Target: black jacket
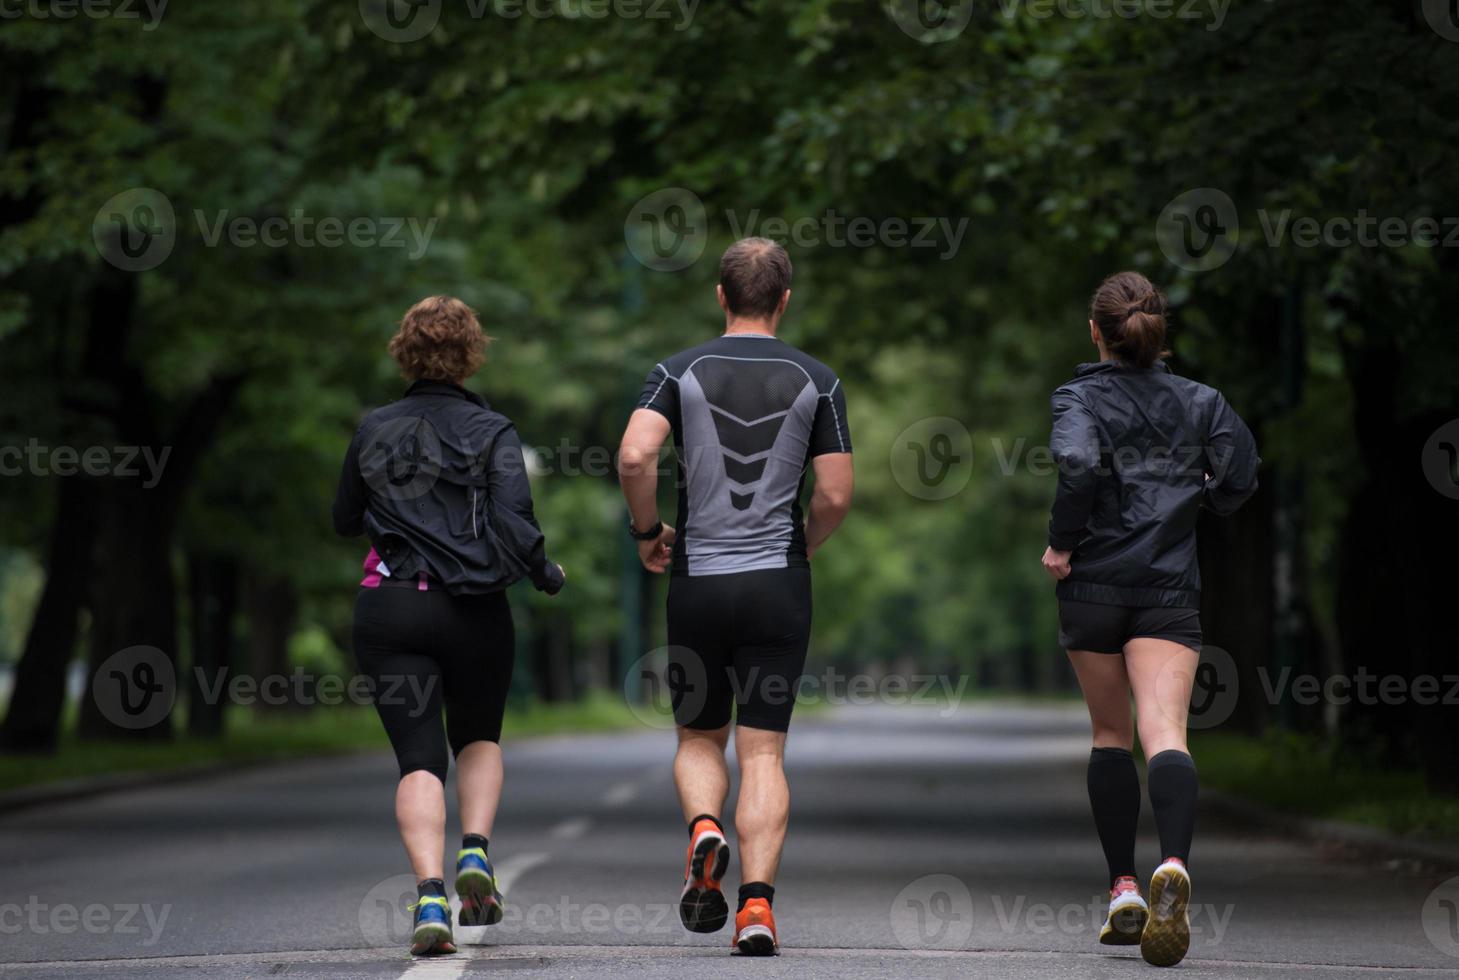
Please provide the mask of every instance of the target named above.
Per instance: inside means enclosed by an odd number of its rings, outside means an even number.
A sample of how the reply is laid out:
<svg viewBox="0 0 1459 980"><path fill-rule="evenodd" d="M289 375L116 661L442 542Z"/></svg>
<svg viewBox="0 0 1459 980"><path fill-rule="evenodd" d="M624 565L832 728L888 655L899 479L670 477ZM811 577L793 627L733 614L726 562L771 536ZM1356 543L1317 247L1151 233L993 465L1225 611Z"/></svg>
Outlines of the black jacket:
<svg viewBox="0 0 1459 980"><path fill-rule="evenodd" d="M1072 551L1071 574L1058 584L1056 594L1063 599L1129 606L1198 607L1201 587L1194 529L1202 505L1221 515L1231 514L1256 491L1260 460L1250 430L1217 390L1172 374L1162 362L1149 369L1132 368L1115 361L1081 365L1074 379L1053 392L1051 448L1060 473L1049 529L1049 545L1059 551Z"/></svg>
<svg viewBox="0 0 1459 980"><path fill-rule="evenodd" d="M347 451L333 511L335 530L346 537L366 534L393 577L412 578L424 571L455 595L499 592L525 576L539 589L552 594L562 587L562 572L546 558L544 536L535 519L522 448L512 423L472 392L445 382L417 381L398 402L371 411L361 423Z"/></svg>

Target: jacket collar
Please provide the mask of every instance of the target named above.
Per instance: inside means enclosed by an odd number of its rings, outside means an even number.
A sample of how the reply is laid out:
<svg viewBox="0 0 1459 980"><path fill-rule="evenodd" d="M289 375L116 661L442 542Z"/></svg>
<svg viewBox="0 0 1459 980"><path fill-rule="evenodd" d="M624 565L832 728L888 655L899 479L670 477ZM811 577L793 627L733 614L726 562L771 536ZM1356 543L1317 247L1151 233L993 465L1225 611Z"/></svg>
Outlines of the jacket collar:
<svg viewBox="0 0 1459 980"><path fill-rule="evenodd" d="M1077 366L1075 377L1083 377L1098 374L1103 374L1127 371L1133 372L1141 369L1130 367L1115 358L1107 361L1083 363ZM1149 370L1157 372L1169 373L1169 366L1162 360L1158 360Z"/></svg>
<svg viewBox="0 0 1459 980"><path fill-rule="evenodd" d="M406 390L405 397L428 395L451 397L463 399L484 408L489 407L486 401L480 396L456 384L444 381L429 379L419 379Z"/></svg>

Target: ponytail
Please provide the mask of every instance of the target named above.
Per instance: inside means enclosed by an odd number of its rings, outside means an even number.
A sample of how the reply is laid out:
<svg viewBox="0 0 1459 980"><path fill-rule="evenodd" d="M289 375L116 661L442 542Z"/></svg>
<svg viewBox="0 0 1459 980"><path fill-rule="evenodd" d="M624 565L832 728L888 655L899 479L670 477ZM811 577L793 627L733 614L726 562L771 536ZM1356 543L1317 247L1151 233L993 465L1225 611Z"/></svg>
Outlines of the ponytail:
<svg viewBox="0 0 1459 980"><path fill-rule="evenodd" d="M1164 348L1167 326L1165 297L1143 275L1133 272L1119 272L1107 278L1096 291L1091 302L1090 316L1101 333L1107 350L1122 362L1146 370L1170 353Z"/></svg>

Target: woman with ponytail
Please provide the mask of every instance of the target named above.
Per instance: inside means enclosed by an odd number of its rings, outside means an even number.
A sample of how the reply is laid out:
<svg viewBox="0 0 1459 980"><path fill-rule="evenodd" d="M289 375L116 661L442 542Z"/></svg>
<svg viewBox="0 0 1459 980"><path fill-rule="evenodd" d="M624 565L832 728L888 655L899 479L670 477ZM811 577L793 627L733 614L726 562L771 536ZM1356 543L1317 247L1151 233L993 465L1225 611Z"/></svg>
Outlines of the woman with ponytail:
<svg viewBox="0 0 1459 980"><path fill-rule="evenodd" d="M1103 281L1091 301L1089 331L1100 361L1083 365L1052 397L1052 449L1060 471L1043 565L1057 583L1061 639L1078 677L1093 724L1087 788L1108 867L1112 902L1099 940L1105 945L1139 945L1146 962L1165 967L1180 962L1189 948L1190 855L1198 779L1186 742L1186 716L1202 640L1195 526L1202 506L1224 516L1233 512L1256 490L1259 459L1251 432L1217 390L1175 375L1165 366L1166 303L1162 294L1138 272L1120 272ZM1136 878L1135 839L1142 794L1132 750L1135 723L1147 765L1147 782L1163 859L1151 878L1147 903Z"/></svg>

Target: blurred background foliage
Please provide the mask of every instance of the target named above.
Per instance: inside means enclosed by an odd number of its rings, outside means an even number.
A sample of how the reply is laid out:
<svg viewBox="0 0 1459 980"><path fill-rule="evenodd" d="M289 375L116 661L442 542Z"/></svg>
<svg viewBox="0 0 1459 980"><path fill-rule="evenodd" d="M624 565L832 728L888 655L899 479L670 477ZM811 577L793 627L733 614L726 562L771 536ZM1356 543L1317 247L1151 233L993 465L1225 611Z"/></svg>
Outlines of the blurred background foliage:
<svg viewBox="0 0 1459 980"><path fill-rule="evenodd" d="M874 0L732 0L697 5L691 18L587 17L572 3L534 19L445 2L437 28L412 44L381 39L353 3L239 0L174 6L148 31L128 19L6 22L0 130L0 434L4 445L172 447L163 481L21 475L0 481L0 655L18 666L2 738L15 751L55 746L68 664L146 642L189 664L265 673L304 663L349 671L349 608L365 545L332 537L327 513L344 448L360 414L404 390L384 347L405 307L432 292L464 297L497 340L474 387L511 418L544 463L533 487L552 553L569 570L568 590L555 602L518 588L520 695L560 701L619 686L625 666L662 641L662 586L633 569L609 455L653 362L721 329L713 294L718 253L752 217L968 218L958 249L788 243L797 273L783 336L836 367L846 385L859 474L854 515L816 562L816 661L851 668L969 672L980 689L1068 690L1051 589L1038 565L1053 480L1002 457L1047 441L1048 393L1089 357L1085 302L1104 274L1137 267L1170 291L1174 370L1220 387L1256 429L1264 454L1263 491L1234 520L1202 526L1208 641L1231 651L1244 693L1228 725L1252 733L1275 724L1423 767L1432 785L1455 787L1454 711L1409 704L1311 708L1262 696L1258 669L1441 676L1452 660L1454 504L1427 485L1419 458L1428 435L1457 413L1456 248L1273 245L1262 230L1275 215L1441 217L1459 208L1459 48L1430 30L1414 0L1289 0L1232 6L1219 30L1180 19L1009 16L1007 4L975 3L967 30L945 43L918 43ZM290 215L434 221L428 249L208 246L202 225ZM107 199L137 186L160 190L177 210L177 247L158 268L135 274L107 265L92 242L93 223ZM705 204L710 236L702 258L677 273L649 270L628 253L623 224L637 200L664 187L687 187ZM1174 267L1155 242L1157 216L1175 196L1209 186L1235 201L1243 231L1232 260L1206 273ZM922 501L897 485L890 463L900 432L933 415L956 418L972 433L973 479L956 497ZM85 702L77 724L87 737L126 737ZM222 715L202 705L187 715L194 735L220 731Z"/></svg>

